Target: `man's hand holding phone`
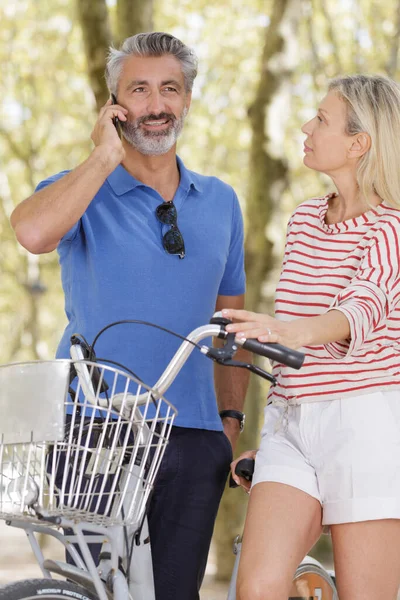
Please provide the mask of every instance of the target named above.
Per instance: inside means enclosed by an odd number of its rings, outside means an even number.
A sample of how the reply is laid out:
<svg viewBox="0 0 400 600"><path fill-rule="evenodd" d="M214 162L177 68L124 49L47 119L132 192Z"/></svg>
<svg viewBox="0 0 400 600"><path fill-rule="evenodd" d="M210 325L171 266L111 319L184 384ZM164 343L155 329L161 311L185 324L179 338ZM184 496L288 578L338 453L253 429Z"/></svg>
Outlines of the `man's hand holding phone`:
<svg viewBox="0 0 400 600"><path fill-rule="evenodd" d="M115 95L107 101L100 111L98 119L91 134L91 138L98 150L104 149L104 157L108 166L114 168L121 163L125 156L125 152L120 137L120 121L126 121L128 110L113 102Z"/></svg>
<svg viewBox="0 0 400 600"><path fill-rule="evenodd" d="M122 135L121 130L121 125L118 117L116 116L114 117L113 118L113 122L118 134L118 135L121 140ZM113 94L111 94L111 99L112 105L117 105L118 103L115 95Z"/></svg>

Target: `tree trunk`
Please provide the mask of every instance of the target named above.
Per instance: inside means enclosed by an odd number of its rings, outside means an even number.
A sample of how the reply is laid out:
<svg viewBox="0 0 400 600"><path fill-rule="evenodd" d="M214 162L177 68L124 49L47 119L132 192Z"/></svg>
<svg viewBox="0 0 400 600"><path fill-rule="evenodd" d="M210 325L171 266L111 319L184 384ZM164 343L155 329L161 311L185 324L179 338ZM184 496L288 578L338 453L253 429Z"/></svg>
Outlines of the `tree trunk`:
<svg viewBox="0 0 400 600"><path fill-rule="evenodd" d="M117 36L116 36L118 44L128 37L141 32L148 32L153 30L153 0L118 0L117 5Z"/></svg>
<svg viewBox="0 0 400 600"><path fill-rule="evenodd" d="M104 105L108 98L109 94L104 77L105 65L108 49L112 41L111 31L106 0L76 0L77 12L82 31L85 52L88 68L89 81L95 97L96 105L98 110Z"/></svg>
<svg viewBox="0 0 400 600"><path fill-rule="evenodd" d="M396 27L395 32L392 38L390 50L390 55L386 70L389 77L395 78L396 76L398 65L398 59L400 36L400 1L398 1L396 8L396 14L394 20Z"/></svg>
<svg viewBox="0 0 400 600"><path fill-rule="evenodd" d="M88 67L89 81L95 97L97 110L101 108L108 99L109 95L104 76L107 54L111 43L118 47L125 38L143 31L151 31L153 27L153 0L118 0L117 7L117 31L112 35L106 0L76 0L77 12L83 36L85 53Z"/></svg>
<svg viewBox="0 0 400 600"><path fill-rule="evenodd" d="M272 104L279 94L279 104L289 95L288 81L293 69L296 57L297 27L301 11L301 0L274 0L270 23L265 32L265 39L261 62L260 77L254 100L248 111L252 132L252 141L250 153L249 190L246 202L246 211L247 233L245 242L247 283L246 302L248 310L259 310L262 297L262 287L273 265L273 245L266 235L266 229L283 192L287 186L287 166L283 156L282 143L273 141L275 134L282 135L276 128L276 113L272 111ZM227 545L242 528L246 506L244 494L236 490L228 490L222 501L216 525L214 539L217 557L217 579L226 580L230 578L234 557L226 552ZM240 439L240 450L257 448L261 410L265 403L265 398L261 394L260 381L253 375L250 384L246 406L246 428ZM281 156L276 155L279 148ZM276 129L270 128L273 123ZM270 149L270 144L273 149L273 155Z"/></svg>

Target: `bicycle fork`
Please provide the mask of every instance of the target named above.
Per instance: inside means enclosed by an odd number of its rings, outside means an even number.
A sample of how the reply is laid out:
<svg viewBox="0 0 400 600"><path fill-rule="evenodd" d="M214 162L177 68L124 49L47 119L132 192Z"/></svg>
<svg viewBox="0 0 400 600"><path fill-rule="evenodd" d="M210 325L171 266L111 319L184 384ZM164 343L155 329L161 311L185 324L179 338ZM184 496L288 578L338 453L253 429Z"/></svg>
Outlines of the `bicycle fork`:
<svg viewBox="0 0 400 600"><path fill-rule="evenodd" d="M113 591L115 600L127 600L128 588L126 577L118 567L116 568L112 561L112 556L124 557L123 566L129 579L129 597L135 600L155 600L152 560L148 529L147 519L146 517L137 540L133 539L137 530L128 526L126 532L128 544L131 549L131 557L125 550L124 532L121 525L108 528L109 539L103 544L101 554L104 558L100 560L98 571L101 577L106 580L108 587Z"/></svg>

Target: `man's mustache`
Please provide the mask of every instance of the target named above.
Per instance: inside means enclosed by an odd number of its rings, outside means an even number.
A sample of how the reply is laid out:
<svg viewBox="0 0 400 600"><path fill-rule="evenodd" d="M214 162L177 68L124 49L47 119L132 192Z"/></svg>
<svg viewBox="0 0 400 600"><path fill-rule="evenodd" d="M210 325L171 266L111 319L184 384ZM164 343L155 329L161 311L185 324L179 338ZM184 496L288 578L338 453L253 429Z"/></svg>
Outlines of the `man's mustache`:
<svg viewBox="0 0 400 600"><path fill-rule="evenodd" d="M142 123L150 121L156 121L163 120L167 119L173 122L177 120L176 119L175 115L168 113L163 112L158 115L154 114L155 113L151 114L141 117L140 117L136 120L136 124L139 125Z"/></svg>

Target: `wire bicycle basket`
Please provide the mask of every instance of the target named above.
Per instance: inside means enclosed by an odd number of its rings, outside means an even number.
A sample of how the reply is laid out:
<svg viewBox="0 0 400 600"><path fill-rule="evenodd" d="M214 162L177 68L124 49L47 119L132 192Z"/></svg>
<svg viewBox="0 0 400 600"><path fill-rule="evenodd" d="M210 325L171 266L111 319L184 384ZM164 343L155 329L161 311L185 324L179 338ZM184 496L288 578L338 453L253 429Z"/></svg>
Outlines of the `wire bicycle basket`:
<svg viewBox="0 0 400 600"><path fill-rule="evenodd" d="M176 410L169 402L134 377L118 369L87 361L54 360L11 364L0 366L0 518L34 521L59 517L75 522L83 521L101 526L120 524L138 525L144 516L148 500L167 445ZM90 386L84 384L80 376L74 389L70 388L70 371L73 366L79 373L86 369Z"/></svg>

